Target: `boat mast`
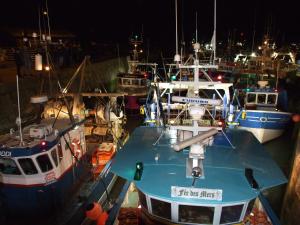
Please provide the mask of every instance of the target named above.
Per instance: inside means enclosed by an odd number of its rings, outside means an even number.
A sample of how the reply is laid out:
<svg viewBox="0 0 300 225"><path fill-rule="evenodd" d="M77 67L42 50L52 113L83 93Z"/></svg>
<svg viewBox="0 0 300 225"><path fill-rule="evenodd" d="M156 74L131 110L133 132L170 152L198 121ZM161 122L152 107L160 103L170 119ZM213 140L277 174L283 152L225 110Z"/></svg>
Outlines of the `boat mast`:
<svg viewBox="0 0 300 225"><path fill-rule="evenodd" d="M195 32L196 30L196 35L195 40L196 38L195 43L198 43L198 36L197 23L197 10L196 13L196 27Z"/></svg>
<svg viewBox="0 0 300 225"><path fill-rule="evenodd" d="M178 26L177 11L177 0L175 0L175 16L176 32L176 56L175 54L174 60L176 63L178 65L180 61L180 56L178 52Z"/></svg>
<svg viewBox="0 0 300 225"><path fill-rule="evenodd" d="M215 64L216 60L216 0L214 0L214 25L213 40L213 52L214 50L213 55L214 53L213 58L213 64Z"/></svg>
<svg viewBox="0 0 300 225"><path fill-rule="evenodd" d="M17 95L18 111L18 117L16 122L19 128L20 138L20 146L24 146L22 131L21 113L20 112L20 104L19 89L19 83L18 74L16 75L17 91Z"/></svg>

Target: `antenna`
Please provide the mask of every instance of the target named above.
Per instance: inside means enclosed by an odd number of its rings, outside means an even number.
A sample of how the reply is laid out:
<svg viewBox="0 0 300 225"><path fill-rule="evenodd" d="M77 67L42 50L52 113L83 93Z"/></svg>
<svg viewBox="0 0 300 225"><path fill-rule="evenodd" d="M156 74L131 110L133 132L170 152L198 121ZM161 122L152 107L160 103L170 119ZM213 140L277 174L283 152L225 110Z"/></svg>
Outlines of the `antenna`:
<svg viewBox="0 0 300 225"><path fill-rule="evenodd" d="M176 54L174 58L174 60L176 63L177 65L180 61L180 55L178 53L178 29L177 14L177 0L175 0L175 18L176 22L175 20L176 24Z"/></svg>
<svg viewBox="0 0 300 225"><path fill-rule="evenodd" d="M213 41L213 49L214 51L213 64L215 64L216 58L216 0L214 0L214 26Z"/></svg>
<svg viewBox="0 0 300 225"><path fill-rule="evenodd" d="M177 16L178 18L177 11L177 0L175 0L175 18L176 22L175 20L176 24L176 56L178 53L178 21Z"/></svg>
<svg viewBox="0 0 300 225"><path fill-rule="evenodd" d="M198 37L197 24L197 10L196 12L196 44L198 41Z"/></svg>
<svg viewBox="0 0 300 225"><path fill-rule="evenodd" d="M41 19L40 16L41 18L40 12L41 14L40 10L41 12L40 7L39 5L38 10L38 21L39 31L40 43L42 41L42 37L41 24Z"/></svg>
<svg viewBox="0 0 300 225"><path fill-rule="evenodd" d="M46 0L46 5L47 19L48 30L48 34L51 41L51 39L50 24L49 15L48 5L48 1Z"/></svg>
<svg viewBox="0 0 300 225"><path fill-rule="evenodd" d="M256 31L255 26L256 28L256 12L254 12L254 16L253 31L252 42L252 46L251 50L253 53L254 49L255 35Z"/></svg>

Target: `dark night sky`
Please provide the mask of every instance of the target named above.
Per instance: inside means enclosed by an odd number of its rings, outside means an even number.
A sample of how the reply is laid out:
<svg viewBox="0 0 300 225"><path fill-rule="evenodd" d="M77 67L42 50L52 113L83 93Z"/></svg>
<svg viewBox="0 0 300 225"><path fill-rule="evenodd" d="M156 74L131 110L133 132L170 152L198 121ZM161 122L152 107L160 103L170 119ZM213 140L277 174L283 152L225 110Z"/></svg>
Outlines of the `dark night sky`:
<svg viewBox="0 0 300 225"><path fill-rule="evenodd" d="M86 37L104 41L120 42L126 43L131 32L141 32L143 26L145 40L149 39L151 44L169 45L175 43L175 25L174 0L93 0L74 0L70 1L64 0L48 0L51 30L67 30L75 33L80 37ZM285 41L292 41L299 42L300 36L298 25L300 18L299 10L296 6L296 0L288 0L284 1L280 0L254 0L250 1L234 0L217 0L217 39L227 40L228 33L235 31L236 35L243 33L247 40L251 41L252 38L254 23L256 31L256 39L260 41L267 25L269 24L273 38L280 42ZM195 12L198 11L198 35L201 40L210 40L213 30L213 0L178 0L180 35L183 26L185 40L190 41L195 31ZM0 28L15 27L21 28L25 27L38 28L38 6L45 1L37 0L10 0L3 2L0 11Z"/></svg>

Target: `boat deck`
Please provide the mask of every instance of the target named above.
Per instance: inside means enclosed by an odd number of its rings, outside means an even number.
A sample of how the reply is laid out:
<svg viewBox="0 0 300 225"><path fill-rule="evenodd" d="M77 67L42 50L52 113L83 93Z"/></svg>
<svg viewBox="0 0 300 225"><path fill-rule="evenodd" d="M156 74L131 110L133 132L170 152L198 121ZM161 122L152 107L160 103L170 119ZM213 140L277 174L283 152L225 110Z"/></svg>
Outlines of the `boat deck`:
<svg viewBox="0 0 300 225"><path fill-rule="evenodd" d="M255 198L258 194L258 190L251 188L245 176L245 168L249 168L253 169L255 178L258 183L261 190L282 184L286 182L286 178L279 168L262 146L251 133L240 131L230 130L226 132L235 149L231 148L221 133L217 134L214 144L206 149L205 158L203 163L204 171L204 178L197 179L194 188L220 189L224 192L221 200L216 203L224 204L245 201ZM125 147L116 157L112 166L112 171L128 180L133 181L135 172L135 167L137 162L142 162L144 166L142 177L140 181L134 181L138 189L152 196L162 198L168 201L173 201L202 204L215 204L216 200L202 200L190 198L178 198L171 197L171 186L191 187L193 179L186 176L186 158L188 158L188 151L175 152L171 146L176 143L177 139L165 131L157 145L153 145L158 139L163 131L162 128L139 127L134 131Z"/></svg>

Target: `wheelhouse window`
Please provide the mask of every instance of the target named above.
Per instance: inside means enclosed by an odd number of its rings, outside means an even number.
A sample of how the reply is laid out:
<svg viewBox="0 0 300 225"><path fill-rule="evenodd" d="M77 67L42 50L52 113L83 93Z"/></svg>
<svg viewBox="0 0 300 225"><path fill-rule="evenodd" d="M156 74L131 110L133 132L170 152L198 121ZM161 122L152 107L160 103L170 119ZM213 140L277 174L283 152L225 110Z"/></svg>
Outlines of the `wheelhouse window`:
<svg viewBox="0 0 300 225"><path fill-rule="evenodd" d="M36 159L40 168L42 172L46 172L52 169L53 167L49 158L47 154L43 154L43 155L38 156Z"/></svg>
<svg viewBox="0 0 300 225"><path fill-rule="evenodd" d="M26 175L31 175L36 174L38 173L37 169L34 164L31 158L21 158L19 159L18 160L18 161L23 171Z"/></svg>
<svg viewBox="0 0 300 225"><path fill-rule="evenodd" d="M151 198L152 212L154 215L170 220L171 218L171 203L166 202Z"/></svg>
<svg viewBox="0 0 300 225"><path fill-rule="evenodd" d="M220 222L221 224L228 223L238 222L240 218L243 208L243 204L239 205L228 206L222 207L221 219Z"/></svg>
<svg viewBox="0 0 300 225"><path fill-rule="evenodd" d="M145 194L140 191L138 191L139 201L142 207L146 209L147 210L148 210L147 205L146 197Z"/></svg>
<svg viewBox="0 0 300 225"><path fill-rule="evenodd" d="M249 93L248 95L247 93L247 103L256 103L256 94Z"/></svg>
<svg viewBox="0 0 300 225"><path fill-rule="evenodd" d="M266 102L266 94L258 94L257 101L258 104L265 104Z"/></svg>
<svg viewBox="0 0 300 225"><path fill-rule="evenodd" d="M58 156L57 155L56 148L54 148L51 152L51 156L54 163L57 168L58 165Z"/></svg>
<svg viewBox="0 0 300 225"><path fill-rule="evenodd" d="M269 94L267 98L267 104L270 104L275 105L276 103L277 95L275 94Z"/></svg>
<svg viewBox="0 0 300 225"><path fill-rule="evenodd" d="M197 206L179 205L179 221L181 222L188 223L207 224L213 224L214 212L214 207Z"/></svg>
<svg viewBox="0 0 300 225"><path fill-rule="evenodd" d="M132 85L134 85L138 86L140 81L140 79L133 79L132 81Z"/></svg>
<svg viewBox="0 0 300 225"><path fill-rule="evenodd" d="M21 173L14 160L13 160L9 158L0 158L0 169L1 173L11 175L21 175Z"/></svg>

